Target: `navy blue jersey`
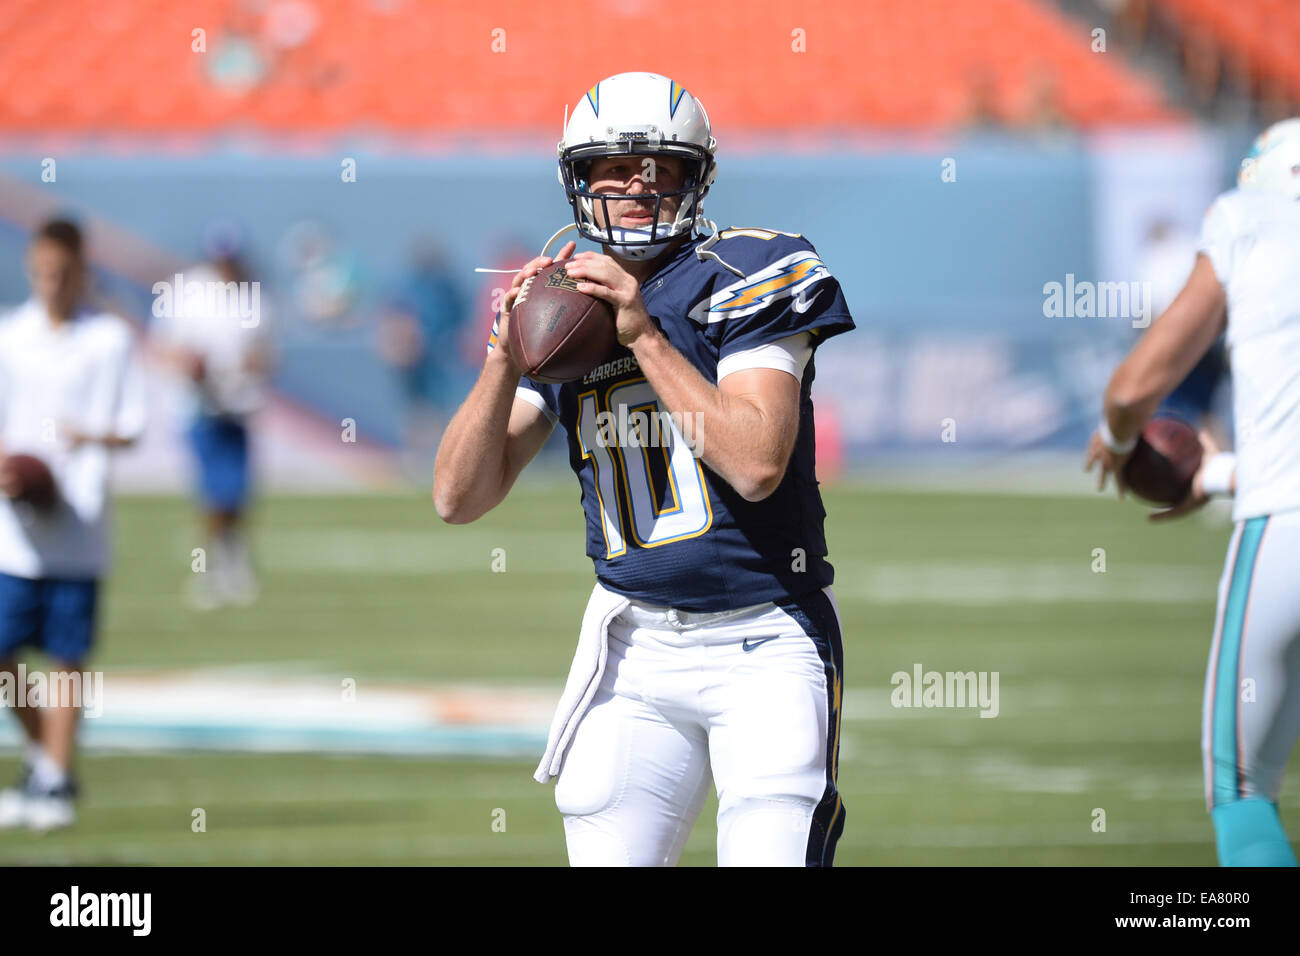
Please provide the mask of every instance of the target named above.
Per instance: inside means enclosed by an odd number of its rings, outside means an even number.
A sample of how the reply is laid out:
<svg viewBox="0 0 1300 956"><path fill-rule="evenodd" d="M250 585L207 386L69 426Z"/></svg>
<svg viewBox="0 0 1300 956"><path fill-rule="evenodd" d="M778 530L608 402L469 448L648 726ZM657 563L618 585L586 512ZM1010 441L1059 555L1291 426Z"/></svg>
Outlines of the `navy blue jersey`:
<svg viewBox="0 0 1300 956"><path fill-rule="evenodd" d="M775 492L762 501L748 502L694 454L658 401L630 350L621 349L580 381L556 386L521 380L521 387L537 393L567 432L571 467L579 477L587 524L587 549L603 586L642 602L694 611L723 610L801 596L831 584L833 577L823 530L824 511L814 472L813 363L810 359L803 373L798 435L786 474ZM839 286L808 241L795 235L755 229L723 230L711 250L743 277L713 259L696 256L703 239L691 238L640 288L648 313L674 346L714 385L720 359L808 331L815 343L855 327Z"/></svg>

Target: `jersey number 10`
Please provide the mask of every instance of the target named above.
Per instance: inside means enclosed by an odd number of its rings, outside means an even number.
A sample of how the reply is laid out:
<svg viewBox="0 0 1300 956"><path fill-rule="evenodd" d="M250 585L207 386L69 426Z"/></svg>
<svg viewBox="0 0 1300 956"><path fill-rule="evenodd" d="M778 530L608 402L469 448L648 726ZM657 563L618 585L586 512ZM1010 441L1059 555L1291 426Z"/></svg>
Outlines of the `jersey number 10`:
<svg viewBox="0 0 1300 956"><path fill-rule="evenodd" d="M634 547L651 548L700 536L711 527L713 516L702 467L674 421L660 412L657 399L648 382L643 378L610 386L600 403L596 389L579 395L577 431L583 457L592 462L608 559L627 553L629 537ZM662 466L655 466L655 456L661 456ZM630 516L630 527L625 527L625 516Z"/></svg>

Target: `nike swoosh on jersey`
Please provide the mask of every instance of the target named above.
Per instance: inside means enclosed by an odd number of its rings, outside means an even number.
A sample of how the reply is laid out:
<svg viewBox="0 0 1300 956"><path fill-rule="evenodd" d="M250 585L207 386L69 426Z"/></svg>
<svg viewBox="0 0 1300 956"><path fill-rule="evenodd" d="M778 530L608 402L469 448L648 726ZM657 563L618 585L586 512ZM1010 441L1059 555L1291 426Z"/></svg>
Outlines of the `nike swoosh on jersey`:
<svg viewBox="0 0 1300 956"><path fill-rule="evenodd" d="M747 652L752 651L759 646L769 641L776 639L775 637L771 637L752 642L747 638L742 641L742 651Z"/></svg>
<svg viewBox="0 0 1300 956"><path fill-rule="evenodd" d="M820 288L811 298L806 298L806 290L793 298L792 307L796 313L805 313L825 290Z"/></svg>

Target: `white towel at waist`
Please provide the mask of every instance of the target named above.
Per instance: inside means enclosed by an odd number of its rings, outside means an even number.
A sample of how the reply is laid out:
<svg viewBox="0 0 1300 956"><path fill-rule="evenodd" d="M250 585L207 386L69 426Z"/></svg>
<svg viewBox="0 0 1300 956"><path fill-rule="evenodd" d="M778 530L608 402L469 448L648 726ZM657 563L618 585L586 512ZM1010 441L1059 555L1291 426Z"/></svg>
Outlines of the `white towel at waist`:
<svg viewBox="0 0 1300 956"><path fill-rule="evenodd" d="M608 650L608 629L610 622L629 606L628 599L605 589L597 581L583 617L577 647L565 687L551 724L546 751L533 777L544 784L559 774L567 748L600 684L606 665Z"/></svg>

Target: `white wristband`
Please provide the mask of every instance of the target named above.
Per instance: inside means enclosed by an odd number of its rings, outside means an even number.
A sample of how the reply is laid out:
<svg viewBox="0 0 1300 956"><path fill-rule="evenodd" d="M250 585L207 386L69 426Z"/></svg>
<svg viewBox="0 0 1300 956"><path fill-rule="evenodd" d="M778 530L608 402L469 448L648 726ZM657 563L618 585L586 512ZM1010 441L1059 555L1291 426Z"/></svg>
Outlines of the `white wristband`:
<svg viewBox="0 0 1300 956"><path fill-rule="evenodd" d="M1219 452L1212 457L1202 466L1202 489L1207 496L1225 496L1233 493L1232 488L1236 465L1236 455L1231 452Z"/></svg>
<svg viewBox="0 0 1300 956"><path fill-rule="evenodd" d="M1105 415L1103 415L1098 426L1098 433L1103 443L1114 455L1125 455L1133 451L1139 441L1139 436L1135 436L1126 442L1120 443L1112 433Z"/></svg>

